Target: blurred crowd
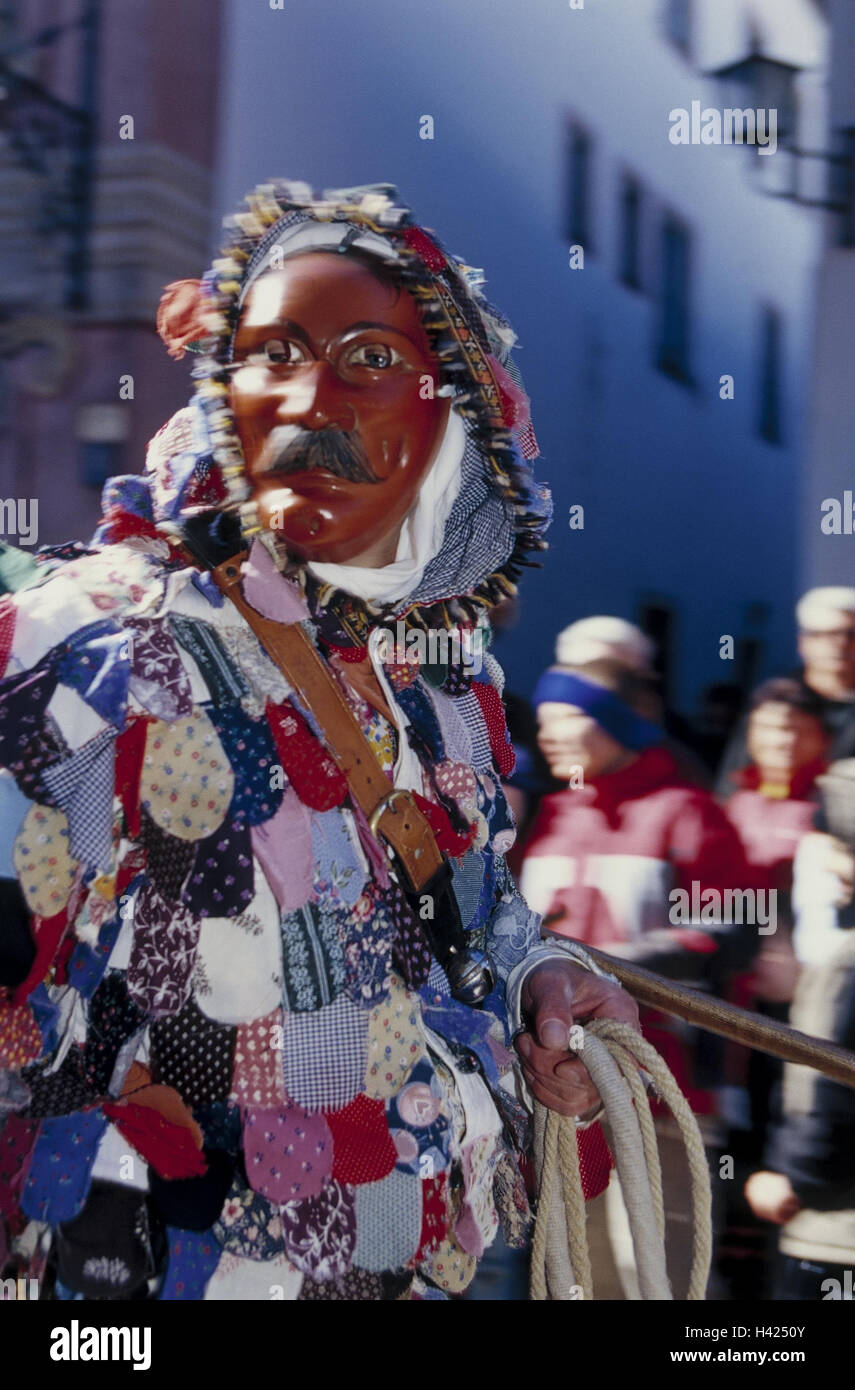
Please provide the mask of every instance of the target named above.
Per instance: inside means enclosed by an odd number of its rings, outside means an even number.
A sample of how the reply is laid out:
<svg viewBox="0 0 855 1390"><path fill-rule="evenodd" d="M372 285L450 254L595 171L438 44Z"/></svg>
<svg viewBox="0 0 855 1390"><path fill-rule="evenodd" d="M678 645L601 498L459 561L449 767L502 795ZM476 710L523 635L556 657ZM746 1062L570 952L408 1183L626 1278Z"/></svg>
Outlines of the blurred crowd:
<svg viewBox="0 0 855 1390"><path fill-rule="evenodd" d="M795 611L800 668L760 684L743 707L735 686L710 687L700 719L693 723L670 711L661 698L653 643L640 629L617 617L597 616L574 622L557 636L554 664L539 679L531 705L506 691L508 718L518 759L507 789L520 829L511 860L523 892L548 929L855 1050L855 863L855 588L822 588L805 593ZM716 1255L710 1296L725 1300L851 1298L855 1247L855 1091L812 1070L742 1047L645 1008L642 1027L670 1064L701 1125L714 1178ZM619 1188L613 1182L590 1216L601 1277L600 1297L634 1297L634 1272ZM667 1192L666 1239L678 1299L690 1256L688 1179L669 1116L656 1116Z"/></svg>

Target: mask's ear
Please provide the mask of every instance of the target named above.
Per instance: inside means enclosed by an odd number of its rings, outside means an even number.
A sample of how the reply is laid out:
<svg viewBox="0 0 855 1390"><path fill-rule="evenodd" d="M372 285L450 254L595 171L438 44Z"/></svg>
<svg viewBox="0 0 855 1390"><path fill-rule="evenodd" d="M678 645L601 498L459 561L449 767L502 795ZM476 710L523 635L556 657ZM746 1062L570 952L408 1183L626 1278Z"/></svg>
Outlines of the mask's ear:
<svg viewBox="0 0 855 1390"><path fill-rule="evenodd" d="M157 331L172 357L181 360L189 344L210 335L210 329L205 326L203 315L202 281L189 279L173 282L165 288L160 300L156 321Z"/></svg>

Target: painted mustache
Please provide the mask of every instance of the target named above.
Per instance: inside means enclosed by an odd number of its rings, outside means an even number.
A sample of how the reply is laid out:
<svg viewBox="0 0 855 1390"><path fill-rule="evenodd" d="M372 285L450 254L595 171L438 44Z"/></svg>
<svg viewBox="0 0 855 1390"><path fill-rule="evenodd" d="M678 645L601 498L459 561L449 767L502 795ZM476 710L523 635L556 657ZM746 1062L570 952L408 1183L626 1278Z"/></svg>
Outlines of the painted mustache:
<svg viewBox="0 0 855 1390"><path fill-rule="evenodd" d="M288 428L275 431L268 445L268 454L271 460L262 470L265 476L286 477L293 473L320 470L353 482L374 483L379 481L371 468L363 445L357 436L337 429L311 430L299 429L294 433Z"/></svg>

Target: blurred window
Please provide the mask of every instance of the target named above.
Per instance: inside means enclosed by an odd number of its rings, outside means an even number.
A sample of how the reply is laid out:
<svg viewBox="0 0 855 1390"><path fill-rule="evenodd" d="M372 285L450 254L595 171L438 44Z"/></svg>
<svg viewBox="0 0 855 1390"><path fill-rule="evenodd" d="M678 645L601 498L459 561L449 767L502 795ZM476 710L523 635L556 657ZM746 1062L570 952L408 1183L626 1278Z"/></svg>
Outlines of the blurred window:
<svg viewBox="0 0 855 1390"><path fill-rule="evenodd" d="M118 472L121 449L121 444L110 442L91 442L85 441L80 443L80 474L83 485L92 488L101 488L107 479Z"/></svg>
<svg viewBox="0 0 855 1390"><path fill-rule="evenodd" d="M664 0L665 12L665 30L668 38L683 54L688 55L690 46L691 34L691 16L692 0Z"/></svg>
<svg viewBox="0 0 855 1390"><path fill-rule="evenodd" d="M691 382L689 360L690 338L690 272L691 234L688 227L671 214L666 214L662 225L661 248L661 309L660 330L656 361L657 368L673 378L687 384Z"/></svg>
<svg viewBox="0 0 855 1390"><path fill-rule="evenodd" d="M630 288L637 289L641 288L640 271L640 224L642 191L639 182L631 175L625 174L621 180L620 201L620 263L619 272L622 283Z"/></svg>
<svg viewBox="0 0 855 1390"><path fill-rule="evenodd" d="M653 667L659 678L661 694L667 705L671 698L676 638L676 617L673 605L666 598L649 596L640 600L639 607L638 625L653 642L655 650Z"/></svg>
<svg viewBox="0 0 855 1390"><path fill-rule="evenodd" d="M781 420L781 362L783 326L781 316L775 309L764 307L761 311L760 334L758 432L761 438L772 444L782 444Z"/></svg>
<svg viewBox="0 0 855 1390"><path fill-rule="evenodd" d="M568 128L567 210L565 231L570 244L581 245L586 252L591 250L591 231L590 220L591 198L590 194L592 151L592 141L586 130L573 121Z"/></svg>

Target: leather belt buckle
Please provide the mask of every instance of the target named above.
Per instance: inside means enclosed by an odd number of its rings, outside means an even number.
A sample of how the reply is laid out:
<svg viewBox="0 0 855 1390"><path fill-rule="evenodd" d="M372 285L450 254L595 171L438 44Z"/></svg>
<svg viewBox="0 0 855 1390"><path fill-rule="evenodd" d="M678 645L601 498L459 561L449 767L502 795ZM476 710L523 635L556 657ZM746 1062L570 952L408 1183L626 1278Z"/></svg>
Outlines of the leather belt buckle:
<svg viewBox="0 0 855 1390"><path fill-rule="evenodd" d="M379 822L386 809L392 809L397 798L406 798L410 805L414 805L409 790L402 788L394 788L380 800L369 817L369 828L376 837L381 833L379 829Z"/></svg>

